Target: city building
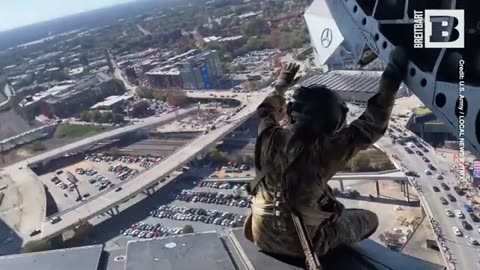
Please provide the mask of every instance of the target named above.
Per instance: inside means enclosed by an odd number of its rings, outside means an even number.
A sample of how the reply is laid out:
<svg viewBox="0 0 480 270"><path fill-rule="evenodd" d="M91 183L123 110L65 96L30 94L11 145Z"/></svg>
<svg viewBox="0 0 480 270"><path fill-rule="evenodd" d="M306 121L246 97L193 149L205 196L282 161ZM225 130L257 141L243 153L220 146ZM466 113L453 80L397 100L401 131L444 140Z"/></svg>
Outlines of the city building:
<svg viewBox="0 0 480 270"><path fill-rule="evenodd" d="M55 115L61 117L69 116L89 108L96 103L101 101L110 96L123 94L125 90L124 84L103 73L98 73L75 83L59 85L53 87L45 91L39 92L33 95L26 96L19 104L25 117L32 118L39 114L43 114L49 116Z"/></svg>
<svg viewBox="0 0 480 270"><path fill-rule="evenodd" d="M151 86L157 88L163 88L204 89L211 89L216 87L219 81L223 76L219 58L218 51L214 50L202 53L197 50L193 50L171 58L163 62L158 66L145 73Z"/></svg>
<svg viewBox="0 0 480 270"><path fill-rule="evenodd" d="M451 133L449 127L434 115L430 110L426 109L419 108L419 109L414 110L413 114L407 123L407 128L430 144L435 147L439 145L444 144L448 141L457 141L457 137Z"/></svg>
<svg viewBox="0 0 480 270"><path fill-rule="evenodd" d="M97 103L91 107L91 109L96 110L109 110L117 112L120 112L123 107L128 103L128 101L132 100L134 97L133 95L129 95L125 94L120 96L116 95L110 96L106 98L106 99L102 101Z"/></svg>

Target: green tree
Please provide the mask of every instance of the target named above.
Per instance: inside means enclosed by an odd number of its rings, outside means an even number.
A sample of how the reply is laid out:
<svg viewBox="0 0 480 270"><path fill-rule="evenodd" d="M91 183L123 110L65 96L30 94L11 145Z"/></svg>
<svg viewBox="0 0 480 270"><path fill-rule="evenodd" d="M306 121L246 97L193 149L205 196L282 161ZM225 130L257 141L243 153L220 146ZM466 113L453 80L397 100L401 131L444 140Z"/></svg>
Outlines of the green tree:
<svg viewBox="0 0 480 270"><path fill-rule="evenodd" d="M25 253L36 252L52 250L53 248L49 241L47 240L35 240L37 241L32 241L28 242L22 247L21 252L21 253Z"/></svg>
<svg viewBox="0 0 480 270"><path fill-rule="evenodd" d="M96 122L100 122L102 117L101 113L97 110L96 110L92 111L92 113L91 120L89 121Z"/></svg>
<svg viewBox="0 0 480 270"><path fill-rule="evenodd" d="M113 122L113 113L108 111L109 112L105 112L101 114L101 118L100 122L105 123L109 123Z"/></svg>
<svg viewBox="0 0 480 270"><path fill-rule="evenodd" d="M141 101L134 104L131 111L131 115L134 117L139 117L144 116L146 115L148 111L149 105L148 103L144 101Z"/></svg>
<svg viewBox="0 0 480 270"><path fill-rule="evenodd" d="M212 148L207 156L208 160L209 160L215 165L221 165L226 163L227 161L228 163L228 157L226 153L225 152L221 152L216 148Z"/></svg>
<svg viewBox="0 0 480 270"><path fill-rule="evenodd" d="M361 152L352 158L350 165L353 172L359 172L363 171L363 172L367 171L371 171L372 169L371 163L370 159L368 155L362 152Z"/></svg>
<svg viewBox="0 0 480 270"><path fill-rule="evenodd" d="M37 152L46 150L46 146L44 144L39 141L35 141L31 146L31 150L34 152Z"/></svg>
<svg viewBox="0 0 480 270"><path fill-rule="evenodd" d="M375 168L376 170L381 171L394 169L395 167L388 158L383 159L379 160L378 160L375 165L376 165Z"/></svg>
<svg viewBox="0 0 480 270"><path fill-rule="evenodd" d="M80 117L81 120L86 122L90 122L90 118L89 111L84 111L82 112L81 112L79 117Z"/></svg>
<svg viewBox="0 0 480 270"><path fill-rule="evenodd" d="M139 86L141 87L137 87L136 92L138 96L142 98L153 99L154 97L154 90L152 88L143 86Z"/></svg>
<svg viewBox="0 0 480 270"><path fill-rule="evenodd" d="M248 90L253 91L257 89L257 85L255 81L247 81L245 84L245 86Z"/></svg>
<svg viewBox="0 0 480 270"><path fill-rule="evenodd" d="M246 23L243 29L244 34L248 36L254 36L261 35L270 34L270 27L265 19L261 18L256 18Z"/></svg>
<svg viewBox="0 0 480 270"><path fill-rule="evenodd" d="M193 225L187 224L182 228L183 233L186 234L190 233L194 233L194 230L192 226Z"/></svg>
<svg viewBox="0 0 480 270"><path fill-rule="evenodd" d="M246 155L245 157L244 155L244 160L245 164L252 166L254 165L254 156L252 155Z"/></svg>
<svg viewBox="0 0 480 270"><path fill-rule="evenodd" d="M122 123L126 120L124 120L124 115L118 113L114 113L112 117L112 118L113 123L120 124L118 123Z"/></svg>

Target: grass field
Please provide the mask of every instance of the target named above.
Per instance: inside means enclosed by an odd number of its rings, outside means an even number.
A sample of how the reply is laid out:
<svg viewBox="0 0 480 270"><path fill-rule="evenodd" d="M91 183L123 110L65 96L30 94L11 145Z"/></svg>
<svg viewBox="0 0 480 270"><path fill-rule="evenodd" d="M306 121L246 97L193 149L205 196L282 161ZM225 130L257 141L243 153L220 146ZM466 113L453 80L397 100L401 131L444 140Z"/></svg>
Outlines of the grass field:
<svg viewBox="0 0 480 270"><path fill-rule="evenodd" d="M431 112L431 110L425 107L420 107L413 109L413 112L418 115L423 115Z"/></svg>
<svg viewBox="0 0 480 270"><path fill-rule="evenodd" d="M104 126L84 125L62 124L59 124L55 132L55 137L58 138L75 138L86 137L90 136L107 131L113 128Z"/></svg>

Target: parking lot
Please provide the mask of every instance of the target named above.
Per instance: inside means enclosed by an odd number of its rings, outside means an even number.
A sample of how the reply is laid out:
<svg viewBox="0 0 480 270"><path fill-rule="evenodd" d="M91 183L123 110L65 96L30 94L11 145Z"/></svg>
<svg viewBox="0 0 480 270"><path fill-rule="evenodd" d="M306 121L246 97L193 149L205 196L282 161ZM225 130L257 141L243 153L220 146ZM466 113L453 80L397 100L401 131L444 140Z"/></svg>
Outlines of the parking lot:
<svg viewBox="0 0 480 270"><path fill-rule="evenodd" d="M102 192L110 190L118 191L122 188L118 185L124 181L134 178L138 174L152 167L157 163L161 161L163 157L122 156L116 157L99 154L86 156L84 160L50 173L40 176L40 178L45 185L55 201L58 211L63 211Z"/></svg>
<svg viewBox="0 0 480 270"><path fill-rule="evenodd" d="M148 216L143 220L133 223L128 227L119 232L128 240L132 238L142 238L165 237L171 235L184 233L183 229L185 225L191 225L194 232L214 231L243 226L247 214L250 206L246 197L243 193L246 187L244 183L237 183L233 184L208 182L199 182L194 188L179 190L170 195L171 202L167 204L158 203L160 204L153 207Z"/></svg>

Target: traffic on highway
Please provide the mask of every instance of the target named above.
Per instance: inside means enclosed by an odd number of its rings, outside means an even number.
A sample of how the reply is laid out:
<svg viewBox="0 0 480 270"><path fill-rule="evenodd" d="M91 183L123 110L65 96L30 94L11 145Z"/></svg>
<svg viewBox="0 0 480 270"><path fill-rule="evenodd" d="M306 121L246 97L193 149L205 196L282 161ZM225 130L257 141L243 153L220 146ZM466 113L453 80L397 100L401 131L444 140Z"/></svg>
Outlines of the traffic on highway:
<svg viewBox="0 0 480 270"><path fill-rule="evenodd" d="M454 269L473 269L480 265L480 249L479 245L480 233L480 221L478 214L474 212L470 202L466 198L465 193L459 186L456 178L450 165L440 158L433 148L405 128L405 123L408 118L401 117L393 116L394 121L391 125L386 136L382 138L379 142L393 157L413 182L420 196L424 196L427 203L432 215L431 222L439 243L439 247L444 253Z"/></svg>

